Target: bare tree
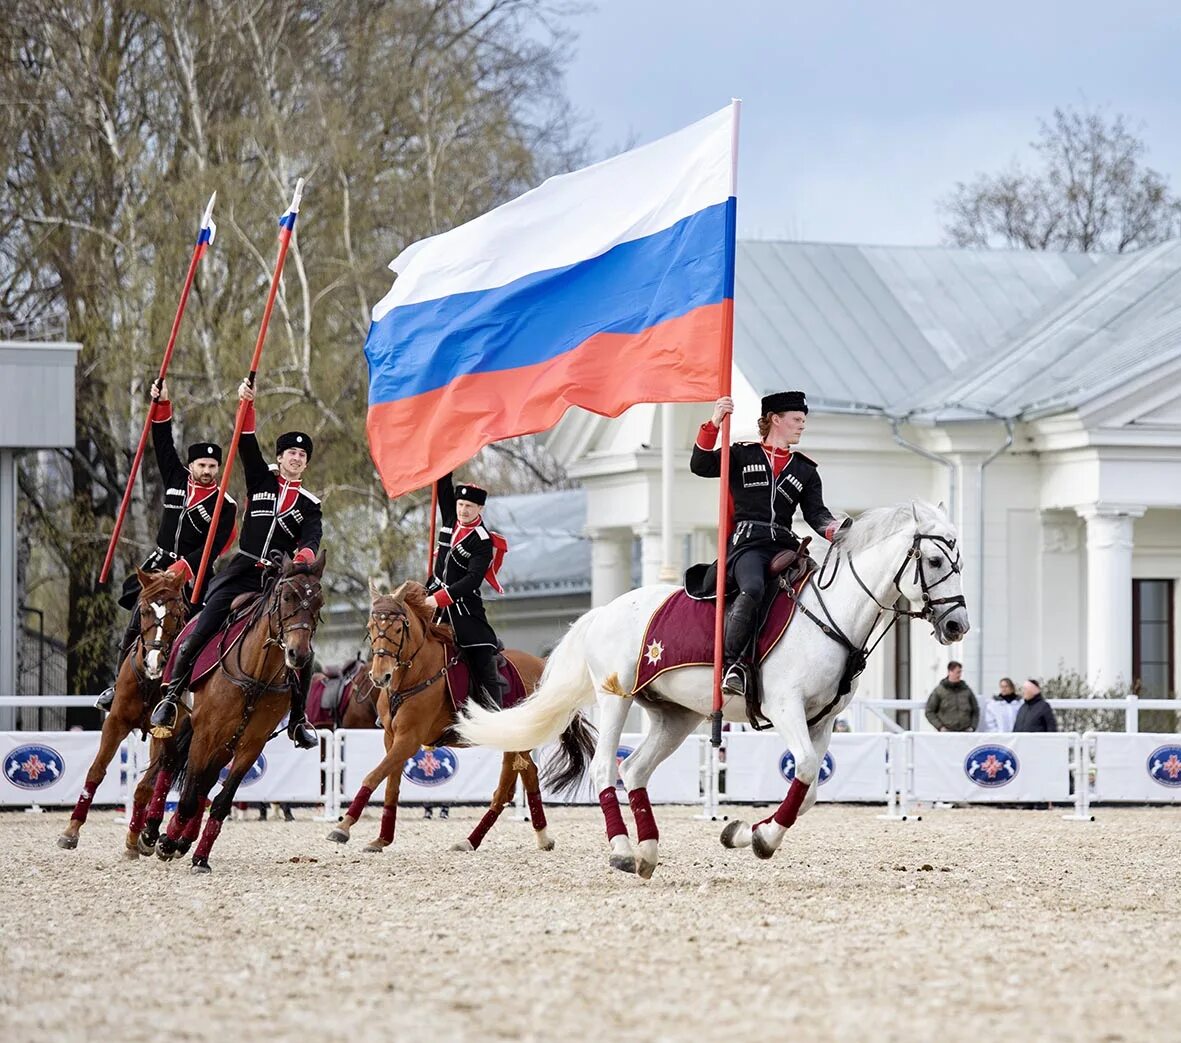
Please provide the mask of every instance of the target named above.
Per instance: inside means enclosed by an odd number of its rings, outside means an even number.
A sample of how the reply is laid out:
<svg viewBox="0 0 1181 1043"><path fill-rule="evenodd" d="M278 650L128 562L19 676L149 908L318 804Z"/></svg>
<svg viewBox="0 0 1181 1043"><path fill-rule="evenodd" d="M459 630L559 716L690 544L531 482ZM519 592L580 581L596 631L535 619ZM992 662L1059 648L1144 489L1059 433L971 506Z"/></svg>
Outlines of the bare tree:
<svg viewBox="0 0 1181 1043"><path fill-rule="evenodd" d="M1031 145L1037 161L1030 169L1017 164L1002 173L978 175L972 182L958 182L955 190L939 204L945 216L945 230L950 244L968 247L997 247L1084 252L1121 252L1153 245L1181 232L1181 202L1170 190L1166 177L1144 164L1147 147L1120 113L1109 118L1100 110L1079 111L1056 108L1051 121L1041 123L1039 136Z"/></svg>

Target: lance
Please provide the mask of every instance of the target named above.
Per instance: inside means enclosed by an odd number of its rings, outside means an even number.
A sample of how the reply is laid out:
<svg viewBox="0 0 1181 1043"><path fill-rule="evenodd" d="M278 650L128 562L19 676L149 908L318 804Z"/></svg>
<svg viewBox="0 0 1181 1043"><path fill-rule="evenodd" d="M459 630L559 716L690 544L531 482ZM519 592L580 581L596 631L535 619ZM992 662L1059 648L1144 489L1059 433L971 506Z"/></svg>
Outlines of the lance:
<svg viewBox="0 0 1181 1043"><path fill-rule="evenodd" d="M199 262L215 238L216 228L212 216L216 195L216 190L210 197L202 219L168 341L158 375L157 380L163 383L170 363L181 322ZM99 578L99 583L105 583L108 579L120 533L130 502L151 427L154 403L148 408L138 444Z"/></svg>
<svg viewBox="0 0 1181 1043"><path fill-rule="evenodd" d="M432 486L427 555L427 583L433 574L434 562L434 551L436 540L436 523L438 504L438 491L437 482Z"/></svg>
<svg viewBox="0 0 1181 1043"><path fill-rule="evenodd" d="M711 745L719 748L722 740L722 696L724 621L728 541L730 453L730 438L731 418L728 413L723 419L720 434L719 518L717 548L717 569L715 602L713 697L711 719ZM726 236L727 261L726 286L723 301L723 324L719 358L720 396L731 396L732 385L735 245L736 241L736 206L731 208ZM741 103L739 99L732 99L733 112L731 150L731 196L736 199L738 137Z"/></svg>
<svg viewBox="0 0 1181 1043"><path fill-rule="evenodd" d="M278 254L247 378L248 384L253 388L260 363L263 348L287 253L299 210L304 181L301 177L297 182L290 206L279 220L280 229ZM210 563L216 531L227 490L236 453L244 426L248 402L239 400L233 433L226 455L224 467L200 564L194 580L192 603L198 605L205 575Z"/></svg>

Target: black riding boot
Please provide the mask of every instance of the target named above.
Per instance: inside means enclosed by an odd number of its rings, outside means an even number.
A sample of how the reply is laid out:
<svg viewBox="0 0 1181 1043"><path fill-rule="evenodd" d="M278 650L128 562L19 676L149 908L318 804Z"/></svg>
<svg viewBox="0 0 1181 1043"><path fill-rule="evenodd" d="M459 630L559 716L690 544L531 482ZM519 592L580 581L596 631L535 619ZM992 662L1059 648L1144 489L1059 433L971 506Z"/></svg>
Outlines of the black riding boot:
<svg viewBox="0 0 1181 1043"><path fill-rule="evenodd" d="M505 687L499 672L497 652L490 648L468 649L467 655L472 677L475 701L486 709L497 710L502 709L505 692Z"/></svg>
<svg viewBox="0 0 1181 1043"><path fill-rule="evenodd" d="M297 682L291 686L291 703L287 734L297 748L309 749L318 745L319 741L318 732L307 722L305 708L313 670L313 666L310 660L308 664L300 669Z"/></svg>
<svg viewBox="0 0 1181 1043"><path fill-rule="evenodd" d="M191 674L197 656L206 639L199 629L189 635L178 650L171 679L168 684L164 695L154 709L150 718L150 730L153 737L163 739L171 738L177 725L179 714L179 702L190 683Z"/></svg>
<svg viewBox="0 0 1181 1043"><path fill-rule="evenodd" d="M95 707L110 712L115 696L117 679L123 662L133 648L140 633L140 615L138 605L132 612L128 626L125 632L115 670L115 680L96 700Z"/></svg>
<svg viewBox="0 0 1181 1043"><path fill-rule="evenodd" d="M745 663L743 659L751 640L759 605L754 598L741 591L735 598L726 616L723 655L727 667L722 686L723 692L736 697L745 698L748 682Z"/></svg>

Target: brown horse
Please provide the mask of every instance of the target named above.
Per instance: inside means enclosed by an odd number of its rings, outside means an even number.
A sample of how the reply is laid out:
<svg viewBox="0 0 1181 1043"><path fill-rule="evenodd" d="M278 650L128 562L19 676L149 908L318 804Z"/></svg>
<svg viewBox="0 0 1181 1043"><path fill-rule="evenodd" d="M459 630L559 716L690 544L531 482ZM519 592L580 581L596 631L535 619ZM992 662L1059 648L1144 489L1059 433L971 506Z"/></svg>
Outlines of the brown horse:
<svg viewBox="0 0 1181 1043"><path fill-rule="evenodd" d="M185 853L200 831L205 798L216 782L223 767L229 764L229 774L209 808L209 818L192 857L193 872L209 873L209 853L232 806L237 788L290 708L290 686L298 681L291 675L313 655L312 641L323 601L321 581L326 560L323 550L314 562L300 565L286 558L277 574L253 604L248 625L239 640L225 652L217 666L193 685L194 705L188 720L190 739L177 811L157 846L157 854L166 861Z"/></svg>
<svg viewBox="0 0 1181 1043"><path fill-rule="evenodd" d="M369 672L381 691L377 704L385 732L386 756L366 777L339 825L330 832L328 839L342 844L349 840L351 827L358 821L373 791L385 780L386 786L379 835L364 850L378 852L393 843L403 765L422 747L456 742L451 731L457 720L444 677L455 656L451 628L435 623L424 586L411 580L390 594L383 594L370 581L371 609L368 630L373 652ZM518 776L522 777L538 847L550 851L555 843L549 838L536 765L527 751L504 754L500 777L489 808L467 839L452 848L474 852L513 797ZM561 739L565 766L555 774L559 786L581 775L594 748L594 732L581 715L576 715ZM527 693L534 689L543 670L544 661L525 652L511 650L504 653L522 677Z"/></svg>
<svg viewBox="0 0 1181 1043"><path fill-rule="evenodd" d="M313 676L305 708L308 722L315 727L333 731L340 729L372 729L381 727L377 709L378 690L372 681L367 662L359 657L339 668L328 667ZM335 682L342 686L331 711L326 712L320 699L326 686Z"/></svg>
<svg viewBox="0 0 1181 1043"><path fill-rule="evenodd" d="M59 848L76 849L94 794L102 782L121 743L133 729L147 730L149 716L161 694L161 677L173 643L188 617L182 576L168 571L146 572L136 568L141 587L138 602L140 636L121 664L116 681L114 702L104 722L99 748L87 773L84 785L65 831L56 839ZM133 813L125 839L125 855L130 858L152 853L159 832L167 791L178 766L175 743L152 740L150 764L135 789Z"/></svg>

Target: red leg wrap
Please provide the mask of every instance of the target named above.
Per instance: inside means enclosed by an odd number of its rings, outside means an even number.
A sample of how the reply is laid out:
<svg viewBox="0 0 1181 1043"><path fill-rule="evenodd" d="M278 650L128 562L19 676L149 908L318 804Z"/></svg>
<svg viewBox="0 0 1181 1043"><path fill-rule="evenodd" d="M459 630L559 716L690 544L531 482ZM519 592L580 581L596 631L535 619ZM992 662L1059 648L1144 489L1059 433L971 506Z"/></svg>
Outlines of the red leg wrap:
<svg viewBox="0 0 1181 1043"><path fill-rule="evenodd" d="M388 844L393 842L395 834L397 806L391 806L389 807L383 807L379 836L382 841Z"/></svg>
<svg viewBox="0 0 1181 1043"><path fill-rule="evenodd" d="M200 832L202 820L204 815L204 810L201 810L191 819L186 823L182 835L182 839L187 840L191 842L197 839Z"/></svg>
<svg viewBox="0 0 1181 1043"><path fill-rule="evenodd" d="M357 792L347 810L346 815L355 822L359 820L373 792L372 788L363 785Z"/></svg>
<svg viewBox="0 0 1181 1043"><path fill-rule="evenodd" d="M635 819L638 839L642 841L659 839L659 833L646 788L639 788L629 791L629 802Z"/></svg>
<svg viewBox="0 0 1181 1043"><path fill-rule="evenodd" d="M771 816L777 824L786 828L794 824L809 787L796 777L792 782L787 795L781 804Z"/></svg>
<svg viewBox="0 0 1181 1043"><path fill-rule="evenodd" d="M627 835L628 831L624 823L614 787L610 787L600 792L599 797L599 802L605 818L607 836L609 840L618 835Z"/></svg>
<svg viewBox="0 0 1181 1043"><path fill-rule="evenodd" d="M168 792L171 786L173 774L161 769L157 774L151 799L148 805L147 816L149 820L159 821L163 818Z"/></svg>
<svg viewBox="0 0 1181 1043"><path fill-rule="evenodd" d="M208 858L211 849L220 832L223 821L211 816L207 822L196 849L194 853L194 857Z"/></svg>
<svg viewBox="0 0 1181 1043"><path fill-rule="evenodd" d="M166 835L171 841L176 842L180 840L182 836L186 822L181 820L179 811L173 813L172 817L167 828Z"/></svg>
<svg viewBox="0 0 1181 1043"><path fill-rule="evenodd" d="M130 833L137 834L143 831L147 818L147 804L133 804L133 813L128 828Z"/></svg>
<svg viewBox="0 0 1181 1043"><path fill-rule="evenodd" d="M547 821L542 798L540 791L527 793L527 798L531 823L536 832L547 828Z"/></svg>
<svg viewBox="0 0 1181 1043"><path fill-rule="evenodd" d="M94 792L97 788L97 784L93 789L88 785L84 786L71 815L71 819L81 824L85 823L89 812Z"/></svg>
<svg viewBox="0 0 1181 1043"><path fill-rule="evenodd" d="M473 848L478 848L486 835L498 819L503 809L494 807L485 812L482 818L468 838Z"/></svg>

